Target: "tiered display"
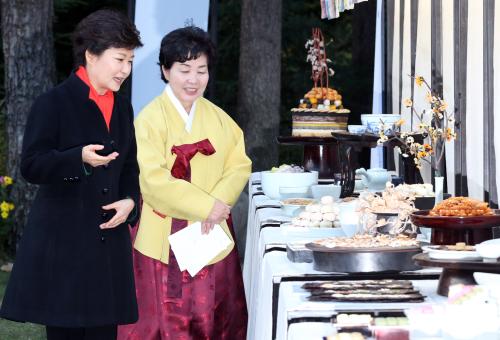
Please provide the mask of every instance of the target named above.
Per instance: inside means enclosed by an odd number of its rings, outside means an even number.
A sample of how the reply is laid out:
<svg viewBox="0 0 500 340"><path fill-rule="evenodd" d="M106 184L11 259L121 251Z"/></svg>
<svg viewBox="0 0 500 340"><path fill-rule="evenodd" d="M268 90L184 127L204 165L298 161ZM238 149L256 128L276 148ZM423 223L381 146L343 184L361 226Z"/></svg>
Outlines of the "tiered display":
<svg viewBox="0 0 500 340"><path fill-rule="evenodd" d="M320 29L316 28L313 31L313 36L311 40L307 41L306 46L308 50L307 60L311 62L312 68L312 77L315 86L300 100L298 107L291 109L292 115L292 136L303 137L331 137L331 132L338 131L346 131L347 127L349 110L344 108L342 104L342 96L334 89L329 87L328 76L334 74L334 71L326 65L332 61L327 58L323 36Z"/></svg>

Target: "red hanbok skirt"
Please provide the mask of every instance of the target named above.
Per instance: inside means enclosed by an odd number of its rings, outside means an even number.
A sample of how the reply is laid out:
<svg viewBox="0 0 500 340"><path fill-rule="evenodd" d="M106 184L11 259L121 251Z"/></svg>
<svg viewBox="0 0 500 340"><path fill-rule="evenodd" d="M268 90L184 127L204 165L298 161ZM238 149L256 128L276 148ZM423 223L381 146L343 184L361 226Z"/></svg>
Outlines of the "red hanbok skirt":
<svg viewBox="0 0 500 340"><path fill-rule="evenodd" d="M241 269L236 246L224 260L202 269L195 277L191 277L186 271L180 273L177 265L167 265L159 261L146 256L134 250L134 271L139 313L139 321L134 324L119 326L118 331L118 339L123 340L173 340L204 339L223 340L246 339L247 323L248 318ZM167 294L168 288L172 289L172 283L168 284L168 278L173 275L178 277L181 285L179 297L172 297L172 294ZM234 232L229 218L228 225L234 240ZM134 240L137 228L131 231ZM178 273L168 273L174 269Z"/></svg>

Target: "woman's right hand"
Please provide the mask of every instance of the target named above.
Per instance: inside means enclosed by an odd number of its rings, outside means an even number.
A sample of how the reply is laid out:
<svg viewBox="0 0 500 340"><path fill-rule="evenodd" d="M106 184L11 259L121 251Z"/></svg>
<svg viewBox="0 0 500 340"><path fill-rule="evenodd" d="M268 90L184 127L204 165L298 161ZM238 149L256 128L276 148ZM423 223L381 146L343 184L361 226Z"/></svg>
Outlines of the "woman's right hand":
<svg viewBox="0 0 500 340"><path fill-rule="evenodd" d="M119 154L117 152L113 152L106 156L100 156L95 152L104 149L104 145L98 145L92 144L86 146L82 148L82 162L89 164L93 167L102 166L107 164L118 157Z"/></svg>
<svg viewBox="0 0 500 340"><path fill-rule="evenodd" d="M230 208L232 208L228 205L216 199L210 213L207 218L206 221L213 224L219 224L223 221L229 218Z"/></svg>

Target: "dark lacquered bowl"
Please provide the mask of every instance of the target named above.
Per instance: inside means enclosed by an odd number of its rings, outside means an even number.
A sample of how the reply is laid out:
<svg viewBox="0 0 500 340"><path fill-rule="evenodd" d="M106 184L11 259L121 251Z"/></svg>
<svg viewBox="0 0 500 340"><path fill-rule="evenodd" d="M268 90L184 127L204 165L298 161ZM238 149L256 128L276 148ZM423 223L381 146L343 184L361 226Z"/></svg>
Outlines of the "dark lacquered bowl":
<svg viewBox="0 0 500 340"><path fill-rule="evenodd" d="M429 216L429 210L415 211L410 217L412 222L419 227L433 228L432 234L431 243L440 245L453 244L460 242L464 242L467 244L473 245L492 238L492 228L496 226L500 226L500 210L494 210L494 215L460 217L450 216Z"/></svg>
<svg viewBox="0 0 500 340"><path fill-rule="evenodd" d="M433 208L435 204L435 197L433 196L420 196L415 198L414 205L415 203L415 208L419 210L425 210L429 209L429 210ZM447 193L443 193L443 200L444 200L451 197L451 195Z"/></svg>

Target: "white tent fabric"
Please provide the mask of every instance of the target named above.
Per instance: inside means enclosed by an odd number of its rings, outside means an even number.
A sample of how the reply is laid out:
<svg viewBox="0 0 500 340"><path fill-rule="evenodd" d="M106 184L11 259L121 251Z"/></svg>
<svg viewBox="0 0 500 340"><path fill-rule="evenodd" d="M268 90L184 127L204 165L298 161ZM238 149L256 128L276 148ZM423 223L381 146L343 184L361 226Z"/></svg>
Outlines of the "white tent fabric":
<svg viewBox="0 0 500 340"><path fill-rule="evenodd" d="M378 114L379 113L383 113L383 91L384 83L383 79L384 75L384 54L385 50L383 46L383 18L383 0L377 0L376 24L375 45L374 75L373 86L372 109L372 113ZM372 149L371 148L370 168L383 168L383 147L377 147Z"/></svg>
<svg viewBox="0 0 500 340"><path fill-rule="evenodd" d="M448 111L453 113L455 109L454 98L454 44L454 23L452 15L442 15L442 59L447 62L442 62L443 86L443 99L448 105ZM453 180L455 173L455 158L454 141L452 141L447 143L445 148L446 170L446 175L448 179L448 193L455 195L455 181ZM453 13L453 0L442 0L442 13Z"/></svg>
<svg viewBox="0 0 500 340"><path fill-rule="evenodd" d="M417 28L416 45L415 68L414 74L417 76L423 76L427 83L431 81L432 56L431 49L431 0L419 0L418 5L418 13ZM422 109L428 109L429 105L426 99L427 90L423 84L420 88L414 84L414 91L413 98L414 106L417 110L417 112L421 112ZM422 167L421 172L424 182L431 183L432 172L430 164L427 162L422 162ZM419 121L413 116L413 130L416 130ZM409 111L409 109L404 109L405 111Z"/></svg>
<svg viewBox="0 0 500 340"><path fill-rule="evenodd" d="M494 98L500 98L500 20L495 20L494 25L494 41L493 58L494 80ZM497 189L500 182L500 103L499 105L497 101L494 106L494 131L499 132L494 134L494 141L495 149L496 177ZM495 18L500 18L500 5L497 1L495 8Z"/></svg>
<svg viewBox="0 0 500 340"><path fill-rule="evenodd" d="M466 127L467 131L466 138L466 155L467 177L468 192L469 196L478 199L483 200L484 196L484 140L483 127L484 123L483 106L483 1L468 1L467 61L467 74L466 91L467 95L466 108Z"/></svg>
<svg viewBox="0 0 500 340"><path fill-rule="evenodd" d="M368 0L320 0L321 4L321 12L322 10L321 17L323 19L334 19L339 17L341 12L352 9L354 8L355 4L366 1Z"/></svg>
<svg viewBox="0 0 500 340"><path fill-rule="evenodd" d="M426 101L421 98L424 93L413 84L414 90L408 76L414 67L415 76L421 75L434 86L433 90L438 91L448 105L448 113L454 113L458 124L454 131L458 134L456 141L446 143L446 164L447 192L456 195L465 195L497 205L500 179L500 103L495 99L500 98L500 21L500 5L498 1L428 0L384 0L387 7L395 12L387 20L388 36L392 50L387 51L392 57L391 71L386 79L392 97L388 101L393 113L398 113L398 105L404 118L408 120L409 114L402 103L405 98L411 97L417 108ZM426 181L430 181L424 171L423 175ZM403 129L410 128L408 124Z"/></svg>

